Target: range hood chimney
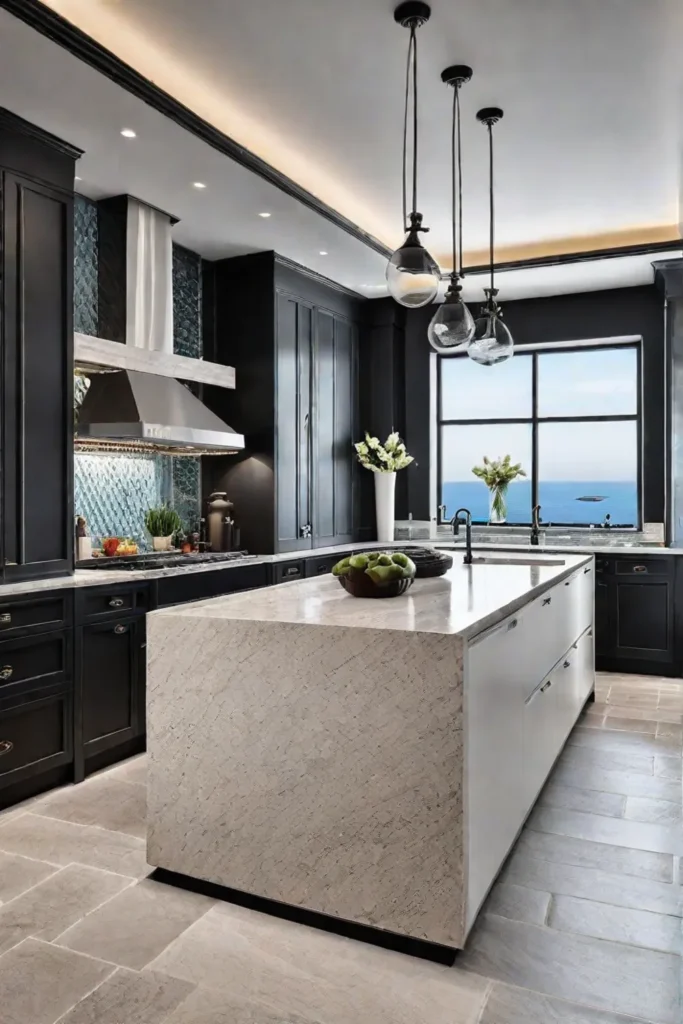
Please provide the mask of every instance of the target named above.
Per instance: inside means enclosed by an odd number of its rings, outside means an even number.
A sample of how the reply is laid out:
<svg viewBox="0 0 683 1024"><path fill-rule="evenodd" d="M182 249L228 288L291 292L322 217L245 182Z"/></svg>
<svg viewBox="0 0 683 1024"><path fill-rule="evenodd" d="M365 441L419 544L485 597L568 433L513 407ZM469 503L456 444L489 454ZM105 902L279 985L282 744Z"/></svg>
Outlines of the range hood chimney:
<svg viewBox="0 0 683 1024"><path fill-rule="evenodd" d="M99 266L99 337L158 354L160 359L173 353L172 245L171 230L175 220L169 215L129 196L119 196L98 202ZM172 377L130 370L94 374L78 415L75 443L77 450L122 452L159 451L177 455L232 454L244 448L244 440L206 407L191 391Z"/></svg>

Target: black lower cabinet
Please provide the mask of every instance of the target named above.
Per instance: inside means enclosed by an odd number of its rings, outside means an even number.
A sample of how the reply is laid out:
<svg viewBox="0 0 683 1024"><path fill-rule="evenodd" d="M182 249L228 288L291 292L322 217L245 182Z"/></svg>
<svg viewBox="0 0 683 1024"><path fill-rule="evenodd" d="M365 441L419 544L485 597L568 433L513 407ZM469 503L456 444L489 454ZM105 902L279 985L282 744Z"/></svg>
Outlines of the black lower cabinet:
<svg viewBox="0 0 683 1024"><path fill-rule="evenodd" d="M145 725L146 635L144 614L80 627L76 630L76 755L75 776L77 781L91 772L144 749Z"/></svg>
<svg viewBox="0 0 683 1024"><path fill-rule="evenodd" d="M681 584L678 558L663 556L599 558L596 562L595 628L596 638L596 667L600 670L677 676L681 674L683 652L678 641L677 614L681 614L683 602L676 596Z"/></svg>
<svg viewBox="0 0 683 1024"><path fill-rule="evenodd" d="M73 736L73 691L70 684L33 691L27 694L0 699L0 807L7 806L73 778L74 741Z"/></svg>

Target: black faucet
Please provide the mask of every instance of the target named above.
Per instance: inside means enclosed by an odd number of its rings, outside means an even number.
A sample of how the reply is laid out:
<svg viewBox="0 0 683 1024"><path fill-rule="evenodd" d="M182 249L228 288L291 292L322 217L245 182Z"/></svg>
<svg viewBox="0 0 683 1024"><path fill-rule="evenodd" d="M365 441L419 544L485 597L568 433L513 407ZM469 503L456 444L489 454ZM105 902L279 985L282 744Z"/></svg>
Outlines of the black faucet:
<svg viewBox="0 0 683 1024"><path fill-rule="evenodd" d="M456 512L451 522L454 537L459 536L459 526L463 521L466 526L466 553L463 559L464 564L472 564L472 545L471 522L471 512L466 508L459 508ZM465 520L459 518L461 512L465 514Z"/></svg>
<svg viewBox="0 0 683 1024"><path fill-rule="evenodd" d="M535 504L532 509L532 523L530 539L530 544L533 546L539 546L540 514L541 508L540 504Z"/></svg>

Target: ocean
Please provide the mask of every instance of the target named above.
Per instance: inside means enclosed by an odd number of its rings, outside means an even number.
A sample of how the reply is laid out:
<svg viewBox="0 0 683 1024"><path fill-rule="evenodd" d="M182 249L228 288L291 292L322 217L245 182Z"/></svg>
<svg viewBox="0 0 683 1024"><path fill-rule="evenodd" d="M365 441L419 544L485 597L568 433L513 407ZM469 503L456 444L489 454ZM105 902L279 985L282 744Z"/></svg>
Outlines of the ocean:
<svg viewBox="0 0 683 1024"><path fill-rule="evenodd" d="M629 481L588 482L552 481L547 483L539 482L539 500L542 522L584 525L599 524L609 512L613 526L635 526L639 524L637 484ZM487 522L489 513L489 491L480 480L468 481L450 481L443 484L441 501L446 507L446 518L451 518L459 507L470 508L474 522ZM507 523L531 523L531 481L523 480L510 484L507 494ZM604 500L587 502L578 499L585 496L599 496Z"/></svg>

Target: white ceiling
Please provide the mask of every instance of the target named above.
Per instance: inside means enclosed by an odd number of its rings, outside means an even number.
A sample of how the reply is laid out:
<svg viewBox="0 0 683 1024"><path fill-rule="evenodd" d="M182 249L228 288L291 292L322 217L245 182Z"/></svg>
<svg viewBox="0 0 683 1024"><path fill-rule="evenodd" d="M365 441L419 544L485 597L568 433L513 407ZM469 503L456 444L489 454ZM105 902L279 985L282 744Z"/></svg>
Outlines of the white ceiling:
<svg viewBox="0 0 683 1024"><path fill-rule="evenodd" d="M462 95L465 118L465 246L471 262L481 262L487 237L485 132L473 119L479 106L501 102L507 114L497 129L498 227L502 258L678 237L680 60L677 51L683 31L683 5L677 0L467 0L434 0L432 20L420 32L421 140L420 205L431 228L428 246L448 267L450 91L439 81L441 69L452 62L470 61L476 74ZM400 145L406 34L392 21L393 0L249 0L51 0L47 2L183 102L390 246L397 243L400 233ZM182 218L173 231L176 239L211 259L270 248L370 297L384 294L384 257L196 138L0 9L0 97L3 105L84 149L76 188L93 198L127 191ZM501 299L651 282L649 256L506 273L499 278ZM480 295L481 277L466 279L466 298ZM124 140L119 133L124 126L137 130L136 140ZM198 179L209 186L200 193L190 184Z"/></svg>

